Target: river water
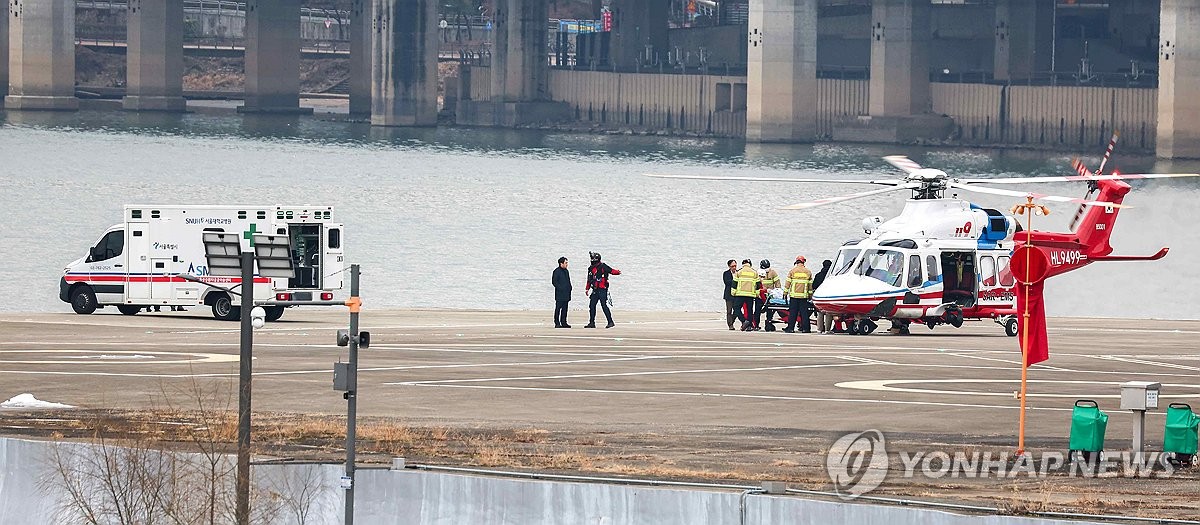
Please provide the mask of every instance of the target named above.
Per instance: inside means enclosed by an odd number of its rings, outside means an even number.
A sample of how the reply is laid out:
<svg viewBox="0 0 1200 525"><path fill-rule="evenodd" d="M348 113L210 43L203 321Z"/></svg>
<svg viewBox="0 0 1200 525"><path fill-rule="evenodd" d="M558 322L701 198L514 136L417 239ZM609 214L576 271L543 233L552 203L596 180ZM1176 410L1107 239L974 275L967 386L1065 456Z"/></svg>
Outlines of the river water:
<svg viewBox="0 0 1200 525"><path fill-rule="evenodd" d="M105 228L119 221L123 204L331 204L346 227L347 260L364 266L363 296L369 307L536 309L552 309L551 272L559 255L571 258L577 310L587 307L582 291L588 251L597 251L624 274L614 278L612 295L619 322L621 310L720 310L724 262L731 258L770 259L783 270L797 253L816 261L829 257L844 240L860 237L863 217L896 214L904 196L879 196L802 212L777 210L778 206L861 190L860 186L663 180L644 177L645 173L846 178L897 176L879 157L897 153L960 177L1069 174L1069 153L851 145L754 145L732 140L620 136L452 128L405 130L313 118L169 115L85 111L67 114L0 112L0 202L4 249L0 251L0 311L70 311L56 296L63 265L84 254ZM1050 281L1048 307L1054 315L1177 318L1200 318L1200 234L1197 229L1200 180L1138 183L1114 230L1116 253L1146 254L1168 245L1173 252L1160 262L1097 264ZM1200 165L1121 156L1116 158L1121 170L1200 170ZM1060 203L1037 227L1064 230L1074 208ZM1042 184L1035 191L1081 197L1085 189L1079 184ZM1015 198L971 198L982 205L1007 209ZM1102 145L1085 155L1094 166Z"/></svg>

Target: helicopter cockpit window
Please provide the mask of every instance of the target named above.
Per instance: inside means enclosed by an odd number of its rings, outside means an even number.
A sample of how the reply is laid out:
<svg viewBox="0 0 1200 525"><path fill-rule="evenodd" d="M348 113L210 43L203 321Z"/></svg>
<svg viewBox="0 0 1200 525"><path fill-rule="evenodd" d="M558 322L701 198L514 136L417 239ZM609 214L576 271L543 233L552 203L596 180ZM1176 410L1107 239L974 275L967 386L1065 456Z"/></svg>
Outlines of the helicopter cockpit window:
<svg viewBox="0 0 1200 525"><path fill-rule="evenodd" d="M907 286L911 288L915 287L919 287L923 284L921 263L921 259L919 255L909 255L908 282Z"/></svg>
<svg viewBox="0 0 1200 525"><path fill-rule="evenodd" d="M855 260L862 251L858 249L844 249L839 251L839 253L833 266L834 270L833 275L840 275L848 273L851 269Z"/></svg>
<svg viewBox="0 0 1200 525"><path fill-rule="evenodd" d="M889 285L899 287L903 274L904 256L901 252L890 250L871 250L865 254L856 268L855 273L876 279Z"/></svg>

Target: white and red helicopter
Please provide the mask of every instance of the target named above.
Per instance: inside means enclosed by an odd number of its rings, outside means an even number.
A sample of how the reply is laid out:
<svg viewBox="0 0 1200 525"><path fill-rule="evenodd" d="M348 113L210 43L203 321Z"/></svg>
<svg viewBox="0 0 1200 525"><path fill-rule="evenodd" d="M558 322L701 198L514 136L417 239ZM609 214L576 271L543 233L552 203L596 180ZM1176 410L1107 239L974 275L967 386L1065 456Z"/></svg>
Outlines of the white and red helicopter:
<svg viewBox="0 0 1200 525"><path fill-rule="evenodd" d="M848 321L848 334L870 334L877 326L876 321L887 318L903 334L911 323L926 324L930 329L942 323L958 327L967 319L991 319L1002 325L1009 336L1018 335L1016 293L1018 284L1010 265L1014 249L1031 241L1038 254L1040 278L1061 274L1100 260L1158 260L1167 254L1167 247L1150 256L1112 256L1109 240L1118 211L1131 187L1123 180L1200 176L1196 174L1103 174L1118 136L1114 134L1098 170L1091 172L1078 159L1073 163L1077 175L979 179L949 177L944 171L923 167L904 156L883 157L888 163L906 173L904 179L852 180L652 175L656 177L686 179L883 185L883 188L792 205L784 209L806 209L896 191L909 190L913 193L900 215L885 222L881 217L867 217L862 225L868 237L843 244L823 284L814 292L813 301L818 308ZM952 190L1080 204L1069 233L1032 231L1024 234L1016 217L994 209L985 208L945 194ZM1072 198L982 186L1072 181L1085 181L1089 188L1085 198Z"/></svg>

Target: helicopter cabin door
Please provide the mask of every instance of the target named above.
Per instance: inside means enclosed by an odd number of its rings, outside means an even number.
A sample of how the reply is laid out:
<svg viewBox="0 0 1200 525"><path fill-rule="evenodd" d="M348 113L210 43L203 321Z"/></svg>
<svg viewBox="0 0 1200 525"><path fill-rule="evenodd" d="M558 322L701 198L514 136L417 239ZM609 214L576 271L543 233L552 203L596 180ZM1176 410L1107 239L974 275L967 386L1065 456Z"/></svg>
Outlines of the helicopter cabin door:
<svg viewBox="0 0 1200 525"><path fill-rule="evenodd" d="M979 286L978 300L980 306L995 307L1013 307L1015 279L1009 267L1010 258L1007 254L993 253L981 253L978 258Z"/></svg>
<svg viewBox="0 0 1200 525"><path fill-rule="evenodd" d="M976 256L974 251L942 251L941 256L943 295L943 303L955 303L964 308L975 307L976 299L976 290L978 282L976 271Z"/></svg>

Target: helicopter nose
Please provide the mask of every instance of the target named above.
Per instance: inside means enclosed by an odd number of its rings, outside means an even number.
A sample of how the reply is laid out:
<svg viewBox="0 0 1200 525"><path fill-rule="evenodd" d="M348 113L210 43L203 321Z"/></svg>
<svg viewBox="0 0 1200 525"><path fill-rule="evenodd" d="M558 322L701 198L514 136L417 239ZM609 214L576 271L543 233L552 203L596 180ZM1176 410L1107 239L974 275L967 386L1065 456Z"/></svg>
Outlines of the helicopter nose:
<svg viewBox="0 0 1200 525"><path fill-rule="evenodd" d="M903 296L905 289L894 287L876 279L857 275L843 275L827 278L813 295L813 303L822 310L834 313L843 313L864 314L868 312L886 298Z"/></svg>

